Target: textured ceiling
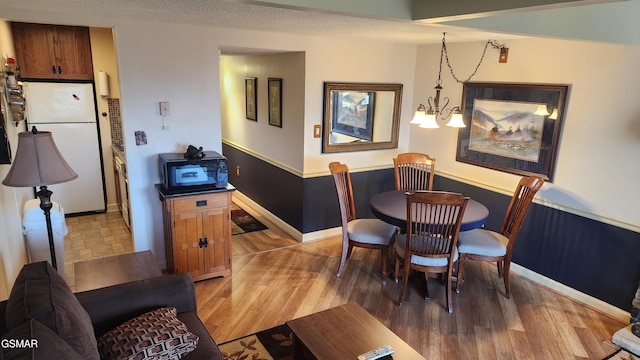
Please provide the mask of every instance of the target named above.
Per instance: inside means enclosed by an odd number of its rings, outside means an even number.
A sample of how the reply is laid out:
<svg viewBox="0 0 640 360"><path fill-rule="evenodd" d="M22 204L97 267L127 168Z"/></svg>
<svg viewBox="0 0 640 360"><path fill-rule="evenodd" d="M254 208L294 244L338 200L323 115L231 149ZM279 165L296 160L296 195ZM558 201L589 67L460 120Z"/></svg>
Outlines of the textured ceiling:
<svg viewBox="0 0 640 360"><path fill-rule="evenodd" d="M345 35L391 41L421 44L426 43L436 43L441 40L443 31L448 31L447 40L452 42L459 41L471 41L493 39L497 40L515 38L515 35L474 31L469 29L423 24L408 21L388 19L376 19L343 15L335 13L303 10L237 1L207 0L56 0L53 7L51 0L0 0L0 7L38 11L45 9L49 11L102 16L112 18L133 19L157 22L164 22L190 24L220 27L324 36L329 35Z"/></svg>

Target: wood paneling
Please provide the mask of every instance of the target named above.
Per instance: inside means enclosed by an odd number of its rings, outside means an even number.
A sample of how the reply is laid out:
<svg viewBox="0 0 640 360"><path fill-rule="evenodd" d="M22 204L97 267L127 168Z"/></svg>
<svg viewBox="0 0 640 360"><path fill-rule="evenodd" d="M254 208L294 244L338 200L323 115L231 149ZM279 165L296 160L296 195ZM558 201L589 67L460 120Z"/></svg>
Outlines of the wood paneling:
<svg viewBox="0 0 640 360"><path fill-rule="evenodd" d="M638 233L560 210L534 203L526 218L515 246L513 262L537 273L622 309L630 310L632 300L640 280L640 238ZM260 162L260 176L243 177L238 189L277 216L303 233L307 233L341 226L335 186L330 175L302 179L251 156L227 145L223 145L226 156L242 165L243 175L248 173L256 160ZM457 191L482 203L491 210L485 226L492 230L499 230L511 196L436 175L433 190ZM389 159L390 169L351 173L358 217L372 217L368 202L370 197L381 192L395 189L391 158ZM262 185L263 177L268 177L270 183L279 184L275 189ZM280 195L277 202L270 198L276 193ZM230 176L230 182L237 185Z"/></svg>

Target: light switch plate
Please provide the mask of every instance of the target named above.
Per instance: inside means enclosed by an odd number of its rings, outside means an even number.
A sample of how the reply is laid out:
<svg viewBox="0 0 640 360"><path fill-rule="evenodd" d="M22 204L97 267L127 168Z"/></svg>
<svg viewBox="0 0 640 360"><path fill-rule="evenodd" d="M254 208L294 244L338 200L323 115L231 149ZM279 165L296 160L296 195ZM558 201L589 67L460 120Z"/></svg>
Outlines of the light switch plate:
<svg viewBox="0 0 640 360"><path fill-rule="evenodd" d="M321 134L321 126L319 125L314 125L314 138L320 138Z"/></svg>
<svg viewBox="0 0 640 360"><path fill-rule="evenodd" d="M170 109L169 102L160 102L160 115L163 116L169 116L170 114Z"/></svg>

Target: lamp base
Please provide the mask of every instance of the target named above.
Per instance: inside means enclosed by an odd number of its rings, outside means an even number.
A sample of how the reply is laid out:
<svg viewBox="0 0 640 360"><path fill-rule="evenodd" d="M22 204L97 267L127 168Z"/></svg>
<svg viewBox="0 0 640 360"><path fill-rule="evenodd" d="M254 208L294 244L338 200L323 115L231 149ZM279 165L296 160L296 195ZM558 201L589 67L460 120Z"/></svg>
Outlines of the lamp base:
<svg viewBox="0 0 640 360"><path fill-rule="evenodd" d="M57 266L54 241L51 220L51 216L50 212L53 206L51 199L52 192L45 186L40 186L40 190L35 194L40 200L40 208L44 211L46 223L49 245L50 252L51 256L51 264L53 268L57 270Z"/></svg>

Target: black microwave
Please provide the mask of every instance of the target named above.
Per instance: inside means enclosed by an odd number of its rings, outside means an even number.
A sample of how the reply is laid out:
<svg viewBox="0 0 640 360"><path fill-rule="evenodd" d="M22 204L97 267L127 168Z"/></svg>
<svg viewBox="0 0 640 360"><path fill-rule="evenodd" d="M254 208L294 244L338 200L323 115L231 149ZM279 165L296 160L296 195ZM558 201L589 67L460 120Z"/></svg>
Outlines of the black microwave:
<svg viewBox="0 0 640 360"><path fill-rule="evenodd" d="M215 189L226 188L228 184L228 177L227 158L214 151L205 151L203 157L194 159L185 157L183 153L167 153L159 154L159 168L161 183L165 190L170 192L187 190L192 191L211 190Z"/></svg>

